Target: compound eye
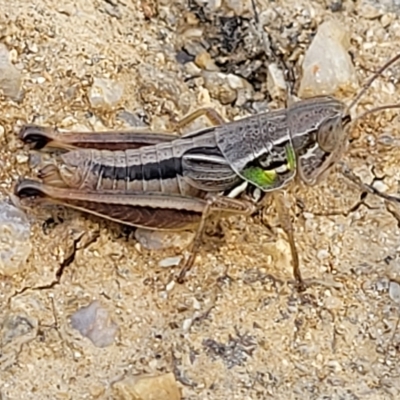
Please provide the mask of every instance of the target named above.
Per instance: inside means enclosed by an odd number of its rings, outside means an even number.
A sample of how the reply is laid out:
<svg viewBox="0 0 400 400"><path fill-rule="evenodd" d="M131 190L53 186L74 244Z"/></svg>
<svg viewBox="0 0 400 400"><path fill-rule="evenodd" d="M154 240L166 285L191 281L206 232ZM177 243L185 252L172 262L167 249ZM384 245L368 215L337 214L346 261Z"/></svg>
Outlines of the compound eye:
<svg viewBox="0 0 400 400"><path fill-rule="evenodd" d="M341 124L341 120L336 119L331 119L323 122L320 126L317 132L317 141L320 148L324 151L328 153L332 153L336 149L339 144L339 141L342 134L343 129Z"/></svg>

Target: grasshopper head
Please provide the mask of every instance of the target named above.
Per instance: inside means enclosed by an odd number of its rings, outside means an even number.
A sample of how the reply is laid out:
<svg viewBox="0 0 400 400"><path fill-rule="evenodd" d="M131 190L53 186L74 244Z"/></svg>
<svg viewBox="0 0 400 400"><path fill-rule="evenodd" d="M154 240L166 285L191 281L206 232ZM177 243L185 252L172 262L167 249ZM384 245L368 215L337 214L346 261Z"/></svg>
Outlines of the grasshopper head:
<svg viewBox="0 0 400 400"><path fill-rule="evenodd" d="M300 179L310 186L314 185L320 182L335 163L340 160L347 145L347 131L345 128L351 119L349 114L345 113L345 105L337 100L330 97L319 97L311 99L313 103L312 118L314 120L302 129L293 129L293 144L297 157L297 166ZM307 107L304 107L304 113L307 113ZM303 121L307 121L303 114ZM307 106L307 102L302 104Z"/></svg>

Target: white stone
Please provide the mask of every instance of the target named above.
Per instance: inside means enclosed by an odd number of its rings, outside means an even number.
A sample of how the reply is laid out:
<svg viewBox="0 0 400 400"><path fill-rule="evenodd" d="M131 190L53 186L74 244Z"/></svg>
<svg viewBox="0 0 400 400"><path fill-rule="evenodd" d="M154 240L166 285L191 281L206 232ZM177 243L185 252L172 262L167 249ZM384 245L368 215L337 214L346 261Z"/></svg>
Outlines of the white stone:
<svg viewBox="0 0 400 400"><path fill-rule="evenodd" d="M24 267L31 251L30 234L30 224L25 214L20 210L14 206L4 201L0 203L0 275L5 275L10 276L17 272Z"/></svg>
<svg viewBox="0 0 400 400"><path fill-rule="evenodd" d="M10 61L10 56L8 50L4 44L0 44L0 90L5 96L9 97L14 100L18 99L21 93L22 77L20 72Z"/></svg>
<svg viewBox="0 0 400 400"><path fill-rule="evenodd" d="M389 295L392 300L397 303L400 304L400 286L397 282L391 281L389 287Z"/></svg>
<svg viewBox="0 0 400 400"><path fill-rule="evenodd" d="M93 108L112 108L116 106L120 100L123 94L124 89L122 85L109 79L94 78L92 87L90 88L89 95L89 100Z"/></svg>
<svg viewBox="0 0 400 400"><path fill-rule="evenodd" d="M182 256L177 256L173 257L168 257L163 259L159 261L159 266L163 268L168 268L170 267L179 265L180 262L182 258Z"/></svg>
<svg viewBox="0 0 400 400"><path fill-rule="evenodd" d="M303 74L299 90L299 96L303 98L319 95L333 95L340 89L346 91L353 89L358 86L355 70L348 52L350 44L349 40L350 36L344 26L333 20L325 22L319 26L317 33L306 53L302 67Z"/></svg>

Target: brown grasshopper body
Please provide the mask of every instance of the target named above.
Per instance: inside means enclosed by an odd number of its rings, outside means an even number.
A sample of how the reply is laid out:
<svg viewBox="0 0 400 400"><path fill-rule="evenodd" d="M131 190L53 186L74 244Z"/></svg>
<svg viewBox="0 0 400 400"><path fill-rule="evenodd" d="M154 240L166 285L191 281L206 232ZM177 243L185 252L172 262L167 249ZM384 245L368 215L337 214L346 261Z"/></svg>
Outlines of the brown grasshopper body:
<svg viewBox="0 0 400 400"><path fill-rule="evenodd" d="M197 244L206 217L213 211L248 215L255 211L255 205L250 201L236 198L244 182L265 192L273 192L286 186L297 176L307 185L317 184L340 158L346 147L347 135L346 125L350 122L349 108L342 102L330 96L320 96L295 103L286 109L250 116L227 124L214 110L203 109L191 114L178 124L178 129L202 115L206 115L215 126L181 136L164 133L152 133L140 131L95 133L91 132L59 132L53 129L32 125L25 126L20 133L21 139L36 148L53 147L66 151L39 172L39 176L43 182L24 180L17 185L16 194L20 197L38 197L113 220L125 224L153 229L178 230L200 226L193 245ZM282 221L291 245L296 279L301 279L290 220L285 216ZM185 270L193 263L193 255L188 261ZM389 66L400 57L397 56L384 66Z"/></svg>
<svg viewBox="0 0 400 400"><path fill-rule="evenodd" d="M298 168L302 179L308 184L313 184L315 171L328 168L338 146L326 151L318 145L320 140L327 149L330 140L335 146L340 139L343 125L349 121L349 117L342 114L345 108L344 104L330 97L319 97L294 104L291 108L248 117L238 121L223 124L179 137L154 133L154 137L161 137L160 143L131 143L131 148L117 149L117 143L110 144L110 149L101 148L107 145L107 139L100 133L95 134L87 133L67 133L73 144L62 143L64 134L34 126L25 126L20 136L26 142L35 143L36 149L38 143L55 143L60 148L82 147L83 136L91 137L84 146L92 145L91 149L74 149L60 156L62 167L50 166L41 171L41 177L49 184L87 190L106 190L145 191L199 196L201 191L208 192L224 192L232 189L243 180L249 179L245 172L250 168L255 166L263 170L276 172L276 176L267 184L263 185L255 179L249 181L265 191L271 191L287 185L295 176L296 166L284 169L288 163L287 151L293 151L299 163ZM332 131L326 133L336 137L326 138L324 128L332 124ZM144 135L140 131L129 136ZM128 143L122 142L120 147L126 147ZM93 142L93 136L98 136L97 142Z"/></svg>

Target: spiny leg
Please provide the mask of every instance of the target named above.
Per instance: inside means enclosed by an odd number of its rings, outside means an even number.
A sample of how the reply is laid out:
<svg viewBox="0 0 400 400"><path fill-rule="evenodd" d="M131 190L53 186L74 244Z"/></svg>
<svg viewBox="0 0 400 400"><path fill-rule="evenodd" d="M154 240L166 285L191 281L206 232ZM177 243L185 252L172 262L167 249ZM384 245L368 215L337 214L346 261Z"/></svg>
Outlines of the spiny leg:
<svg viewBox="0 0 400 400"><path fill-rule="evenodd" d="M52 186L34 180L26 179L21 181L15 186L14 193L20 199L34 200L34 204L38 202L55 204L60 205L126 225L156 230L177 231L196 228L200 222L202 213L207 204L206 200L200 198L169 194L158 192L150 192L118 190L106 190L90 191Z"/></svg>
<svg viewBox="0 0 400 400"><path fill-rule="evenodd" d="M184 117L175 124L175 129L178 131L182 130L185 127L190 124L197 119L203 116L207 118L211 124L215 126L224 124L226 122L221 115L214 109L210 107L203 107L205 108L200 108L189 114Z"/></svg>
<svg viewBox="0 0 400 400"><path fill-rule="evenodd" d="M284 195L281 191L271 193L273 194L279 217L282 228L285 232L287 236L289 243L291 251L293 267L293 273L299 289L301 291L305 290L305 285L301 275L301 272L299 263L299 259L294 237L294 231L290 216L290 209L286 206L285 202Z"/></svg>
<svg viewBox="0 0 400 400"><path fill-rule="evenodd" d="M147 130L139 130L109 131L95 132L91 131L87 132L75 131L60 131L55 127L48 127L31 124L27 124L22 127L19 134L19 138L25 143L31 145L31 147L37 150L48 148L70 150L80 148L84 148L112 150L121 150L132 149L157 144L163 142L168 142L177 138L176 134L164 132L154 132Z"/></svg>
<svg viewBox="0 0 400 400"><path fill-rule="evenodd" d="M199 225L196 231L195 236L191 244L189 258L181 263L181 270L176 281L181 284L184 283L185 277L186 275L192 267L194 263L197 254L197 250L200 244L205 225L207 219L211 213L211 204L208 202L203 211Z"/></svg>
<svg viewBox="0 0 400 400"><path fill-rule="evenodd" d="M215 110L209 107L201 108L191 113L176 123L173 132L159 132L143 129L136 129L116 131L88 132L72 131L59 131L57 127L43 126L32 124L27 124L22 127L19 133L19 137L24 143L29 144L35 149L39 150L47 147L68 150L72 150L78 148L87 148L113 150L123 150L152 145L163 142L168 142L177 138L176 132L181 130L195 120L204 116L214 125L220 125L225 122L221 115Z"/></svg>
<svg viewBox="0 0 400 400"><path fill-rule="evenodd" d="M179 283L183 283L186 275L192 267L195 260L202 236L205 227L205 223L210 214L216 211L220 211L228 213L246 215L251 215L255 210L255 205L250 202L242 200L232 199L225 197L211 197L208 201L202 213L201 219L193 241L191 246L189 258L182 264L182 268L178 276L177 281Z"/></svg>

